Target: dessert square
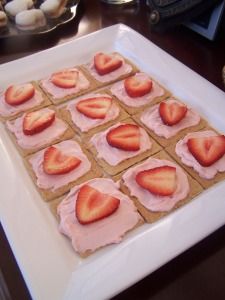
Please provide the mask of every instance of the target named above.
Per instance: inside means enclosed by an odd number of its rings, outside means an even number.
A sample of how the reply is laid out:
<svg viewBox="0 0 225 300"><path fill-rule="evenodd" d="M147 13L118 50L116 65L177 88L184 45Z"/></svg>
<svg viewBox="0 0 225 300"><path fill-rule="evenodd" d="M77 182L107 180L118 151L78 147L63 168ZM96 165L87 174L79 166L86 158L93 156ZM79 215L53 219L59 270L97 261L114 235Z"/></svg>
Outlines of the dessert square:
<svg viewBox="0 0 225 300"><path fill-rule="evenodd" d="M155 105L146 109L142 112L139 113L134 116L134 119L149 132L149 133L158 143L164 147L176 142L186 134L191 131L197 131L205 127L207 123L197 112L180 101L174 98L175 97L170 97ZM169 126L167 122L173 122L178 122ZM171 106L175 105L173 116ZM164 122L162 118L165 114ZM182 111L183 107L185 110ZM161 118L160 111L162 115ZM181 118L180 120L177 118ZM168 121L167 120L168 115Z"/></svg>
<svg viewBox="0 0 225 300"><path fill-rule="evenodd" d="M161 150L161 147L152 139L150 137L144 129L136 124L132 119L128 118L108 128L104 131L98 133L91 137L87 142L88 147L93 154L99 164L104 170L104 171L110 175L115 175L121 172L126 169L132 165L157 152Z"/></svg>
<svg viewBox="0 0 225 300"><path fill-rule="evenodd" d="M0 32L1 34L7 31L8 19L7 15L3 10L2 4L0 1Z"/></svg>
<svg viewBox="0 0 225 300"><path fill-rule="evenodd" d="M121 190L129 196L134 202L140 213L148 223L152 223L171 213L176 209L182 206L198 195L203 190L200 184L185 172L165 151L161 151L139 164L132 167L114 179L120 179ZM162 194L169 191L170 183L165 182L161 172L159 177L151 178L153 185L155 189L154 193L147 190L148 179L146 175L149 169L151 172L151 177L156 170L152 171L152 169L156 168L158 173L160 167L164 168L160 170L160 172L164 171L167 177L171 180L170 176L166 174L168 166L174 168L176 173L176 184L174 192L170 195ZM135 176L138 176L139 182L145 183L145 188L138 183ZM158 194L156 194L156 189L158 190Z"/></svg>
<svg viewBox="0 0 225 300"><path fill-rule="evenodd" d="M30 31L41 30L45 30L47 25L47 22L46 17L43 11L39 8L38 8L32 7L34 8L23 10L16 14L14 21L16 26L19 31L29 32ZM34 1L25 1L21 0L19 1L11 1L11 3L31 2L31 3Z"/></svg>
<svg viewBox="0 0 225 300"><path fill-rule="evenodd" d="M49 201L55 198L57 198L69 191L72 187L97 176L101 176L100 170L97 166L95 161L88 152L83 149L77 141L73 140L66 140L37 152L25 158L25 164L37 188L45 201Z"/></svg>
<svg viewBox="0 0 225 300"><path fill-rule="evenodd" d="M111 86L110 91L118 100L122 106L128 113L132 115L142 111L146 108L167 98L171 94L166 89L153 79L147 74L142 72L140 72L121 81L115 83Z"/></svg>
<svg viewBox="0 0 225 300"><path fill-rule="evenodd" d="M128 196L121 192L117 183L108 178L95 178L75 187L71 189L70 193L62 200L55 210L56 210L59 218L59 231L71 239L72 245L75 251L82 257L86 257L99 249L111 244L117 244L121 242L125 234L139 226L143 223L143 219L137 211L135 206ZM98 200L104 201L104 205L100 208ZM98 215L99 219L94 221L94 215ZM95 214L91 211L90 207L95 210ZM54 201L53 206L58 204ZM108 209L111 204L111 210Z"/></svg>
<svg viewBox="0 0 225 300"><path fill-rule="evenodd" d="M19 84L15 84L10 86L4 91L0 93L0 120L4 120L3 121L14 118L18 116L27 111L30 111L50 105L51 103L45 94L41 90L36 82L31 82Z"/></svg>
<svg viewBox="0 0 225 300"><path fill-rule="evenodd" d="M16 119L12 120L8 120L5 124L6 128L18 150L22 156L26 156L50 145L73 137L74 133L71 127L64 121L60 119L57 115L57 113L53 107L47 107L39 110L34 111L23 114L22 116Z"/></svg>
<svg viewBox="0 0 225 300"><path fill-rule="evenodd" d="M117 52L107 53L97 52L88 63L82 65L82 69L93 78L98 87L102 87L114 82L122 79L127 77L132 74L137 73L138 69L133 63L119 53Z"/></svg>
<svg viewBox="0 0 225 300"><path fill-rule="evenodd" d="M59 108L60 114L64 120L65 120L69 123L71 127L83 137L92 135L108 127L114 123L124 119L128 117L128 115L117 103L113 97L106 93L108 91L100 91L98 92L92 93L84 95L66 103Z"/></svg>
<svg viewBox="0 0 225 300"><path fill-rule="evenodd" d="M15 19L17 14L23 11L29 10L32 9L34 4L33 1L0 1L4 3L1 4L5 4L4 9L10 19L13 20ZM7 2L9 3L6 3Z"/></svg>
<svg viewBox="0 0 225 300"><path fill-rule="evenodd" d="M209 166L203 166L193 155L190 151L188 145L188 140L192 139L201 138L208 138L221 135L213 129L209 127L197 132L191 132L187 134L184 138L180 140L176 143L166 148L166 150L186 171L194 178L199 182L204 189L206 189L219 182L225 179L225 139L224 134L222 139L214 142L213 141L214 145L211 145L212 142L210 140L205 142L205 145L201 142L197 144L194 142L198 146L194 146L198 154L199 158L203 157L215 157L219 152L222 156Z"/></svg>
<svg viewBox="0 0 225 300"><path fill-rule="evenodd" d="M46 78L40 80L39 83L44 92L46 93L53 104L58 104L79 96L85 93L89 92L97 87L94 81L86 74L83 71L78 65L77 67L73 67L57 71L50 75Z"/></svg>

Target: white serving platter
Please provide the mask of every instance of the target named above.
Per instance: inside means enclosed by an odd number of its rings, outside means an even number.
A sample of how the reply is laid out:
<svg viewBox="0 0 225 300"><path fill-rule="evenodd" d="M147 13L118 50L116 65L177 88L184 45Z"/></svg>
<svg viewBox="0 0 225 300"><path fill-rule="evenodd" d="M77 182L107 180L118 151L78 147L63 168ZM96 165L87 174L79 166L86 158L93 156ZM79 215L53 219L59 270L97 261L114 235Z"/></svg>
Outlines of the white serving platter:
<svg viewBox="0 0 225 300"><path fill-rule="evenodd" d="M1 190L0 213L1 222L33 299L47 300L51 299L58 300L87 299L96 300L110 298L152 272L208 235L225 223L225 182L220 183L204 192L190 203L152 225L147 224L128 234L122 243L104 248L86 259L81 259L74 253L68 239L58 233L57 222L50 211L48 205L41 199L24 167L21 159L6 132L4 126L0 123L0 174ZM159 48L129 27L119 24L107 28L70 42L6 64L0 65L0 90L4 90L10 83L22 82L33 79L39 79L58 69L87 62L97 50L107 52L118 51L133 61L144 71L153 76L177 96L192 106L210 122L217 129L225 132L224 112L225 108L225 94L219 89Z"/></svg>

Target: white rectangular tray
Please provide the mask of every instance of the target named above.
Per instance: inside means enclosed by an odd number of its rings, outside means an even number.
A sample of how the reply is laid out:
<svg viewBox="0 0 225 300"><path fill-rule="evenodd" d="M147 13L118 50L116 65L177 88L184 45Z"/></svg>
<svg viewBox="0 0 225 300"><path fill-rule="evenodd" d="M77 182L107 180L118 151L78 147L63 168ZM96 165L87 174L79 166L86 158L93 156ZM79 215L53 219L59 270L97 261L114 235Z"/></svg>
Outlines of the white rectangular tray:
<svg viewBox="0 0 225 300"><path fill-rule="evenodd" d="M2 224L33 299L49 300L66 299L81 299L90 300L108 298L113 296L155 270L214 231L225 223L225 181L204 192L193 201L187 205L152 225L147 224L128 234L122 243L110 246L97 252L85 260L78 257L73 251L69 241L65 237L58 233L56 221L49 210L47 204L42 201L24 167L20 157L5 131L4 127L0 123L0 174L1 190L0 215ZM10 83L22 82L32 79L39 79L58 69L83 63L89 61L93 54L98 51L118 51L133 61L142 69L154 77L184 101L192 106L201 114L216 128L225 132L224 114L225 108L225 94L220 90L169 55L136 32L120 23L84 37L53 48L0 66L0 90L4 90Z"/></svg>

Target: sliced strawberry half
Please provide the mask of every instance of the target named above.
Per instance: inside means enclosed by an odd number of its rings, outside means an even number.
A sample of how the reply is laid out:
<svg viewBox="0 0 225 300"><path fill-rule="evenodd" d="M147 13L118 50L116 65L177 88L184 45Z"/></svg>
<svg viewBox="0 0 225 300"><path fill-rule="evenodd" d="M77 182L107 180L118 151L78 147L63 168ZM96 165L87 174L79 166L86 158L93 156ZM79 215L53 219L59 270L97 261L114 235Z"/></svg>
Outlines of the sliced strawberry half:
<svg viewBox="0 0 225 300"><path fill-rule="evenodd" d="M209 167L221 158L222 158L225 153L225 136L223 135L217 135L219 136L206 137L192 138L188 139L187 144L188 148L191 153L199 163L200 164L205 167Z"/></svg>
<svg viewBox="0 0 225 300"><path fill-rule="evenodd" d="M106 138L107 141L110 146L127 151L136 151L140 149L140 127L134 124L122 124L117 127L112 129L107 133Z"/></svg>
<svg viewBox="0 0 225 300"><path fill-rule="evenodd" d="M81 113L90 118L95 119L104 119L111 105L112 101L112 99L108 97L92 97L94 98L90 98L83 100L79 101L76 106L76 109Z"/></svg>
<svg viewBox="0 0 225 300"><path fill-rule="evenodd" d="M122 63L122 59L120 59L117 57L109 55L102 53L97 53L94 57L94 65L96 70L99 75L104 75L116 70L117 69L121 67L123 62Z"/></svg>
<svg viewBox="0 0 225 300"><path fill-rule="evenodd" d="M66 70L52 74L51 78L51 82L58 87L63 88L74 88L76 85L78 80L79 74L79 72L75 70Z"/></svg>
<svg viewBox="0 0 225 300"><path fill-rule="evenodd" d="M88 185L83 185L80 189L77 197L75 211L77 220L83 225L91 223L100 220L109 216L115 212L119 208L120 200L110 195L106 194L100 192L94 188Z"/></svg>
<svg viewBox="0 0 225 300"><path fill-rule="evenodd" d="M161 102L159 106L159 113L162 120L165 125L172 126L180 122L185 116L187 112L187 107L184 105L173 102L172 103L168 102Z"/></svg>
<svg viewBox="0 0 225 300"><path fill-rule="evenodd" d="M152 87L152 81L149 79L142 80L135 76L131 76L124 80L124 87L128 95L133 98L137 97L141 97L145 95L151 91Z"/></svg>
<svg viewBox="0 0 225 300"><path fill-rule="evenodd" d="M139 172L136 176L136 182L143 188L156 195L163 196L169 196L173 194L176 189L176 169L175 167L167 166L160 166L162 167L157 167L152 169L146 170Z"/></svg>
<svg viewBox="0 0 225 300"><path fill-rule="evenodd" d="M15 106L19 105L29 100L34 96L35 92L34 86L30 83L26 83L28 84L17 85L13 85L7 88L7 89L5 92L5 99L6 103L10 105Z"/></svg>
<svg viewBox="0 0 225 300"><path fill-rule="evenodd" d="M53 146L47 148L44 153L43 168L44 172L50 175L59 175L68 173L76 168L80 165L81 161L80 159L74 156L64 155L60 150Z"/></svg>
<svg viewBox="0 0 225 300"><path fill-rule="evenodd" d="M23 131L25 135L33 135L42 131L51 125L55 119L55 112L51 110L45 110L47 111L40 110L39 111L31 112L25 114L23 121Z"/></svg>

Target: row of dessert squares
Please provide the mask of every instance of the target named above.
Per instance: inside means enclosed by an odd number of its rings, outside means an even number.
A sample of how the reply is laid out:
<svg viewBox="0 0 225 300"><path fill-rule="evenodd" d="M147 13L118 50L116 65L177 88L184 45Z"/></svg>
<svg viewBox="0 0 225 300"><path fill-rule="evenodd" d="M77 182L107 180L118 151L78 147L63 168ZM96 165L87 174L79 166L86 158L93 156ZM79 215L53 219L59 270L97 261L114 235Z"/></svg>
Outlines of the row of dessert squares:
<svg viewBox="0 0 225 300"><path fill-rule="evenodd" d="M60 218L60 231L71 238L73 247L81 256L85 256L106 245L119 242L125 233L141 224L145 221L151 223L156 221L192 199L202 191L225 178L225 136L217 132L194 110L170 95L167 89L142 72L136 72L137 68L125 58L118 64L118 54L101 54L96 55L91 63L86 65L99 76L104 83L99 84L97 79L92 78L84 66L53 74L47 79L41 80L39 85L35 83L9 86L1 96L1 108L10 111L10 115L5 116L7 130L24 159L26 167L42 197L47 201L52 200L50 205L57 206L56 211ZM85 79L89 79L98 91L89 89L88 93L81 95L80 89L74 97L74 89L87 83ZM133 67L128 73L118 73L123 64ZM36 102L36 110L30 110L29 101ZM37 104L36 98L42 98L45 104ZM66 93L72 89L72 99ZM52 93L59 99L52 101ZM65 198L59 203L58 198ZM110 230L110 236L106 233Z"/></svg>

